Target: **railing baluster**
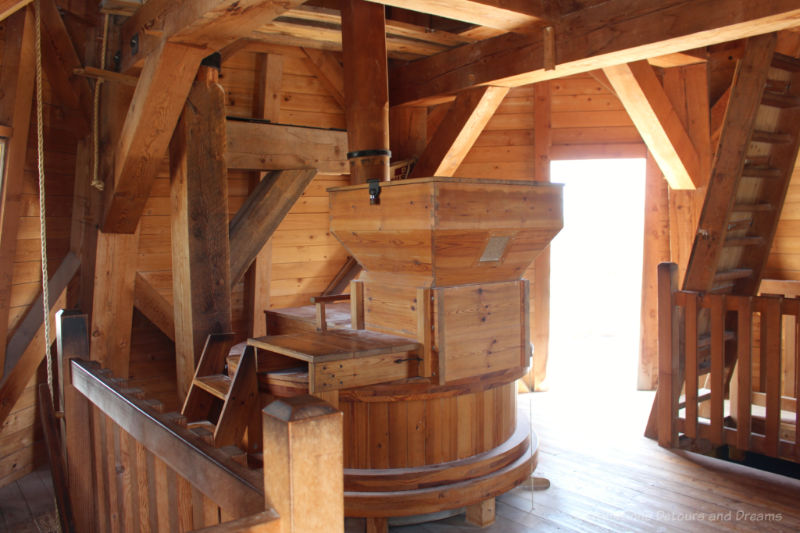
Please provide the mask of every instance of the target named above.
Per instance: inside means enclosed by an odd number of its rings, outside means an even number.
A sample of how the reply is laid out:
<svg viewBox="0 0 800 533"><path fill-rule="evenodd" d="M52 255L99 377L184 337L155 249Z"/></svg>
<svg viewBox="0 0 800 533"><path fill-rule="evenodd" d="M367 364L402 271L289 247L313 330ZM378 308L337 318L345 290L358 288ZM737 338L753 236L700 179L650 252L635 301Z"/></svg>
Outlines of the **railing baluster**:
<svg viewBox="0 0 800 533"><path fill-rule="evenodd" d="M686 403L685 412L686 418L685 431L686 437L695 438L697 434L698 400L697 396L698 388L698 372L697 349L698 339L697 316L698 294L688 294L686 299L685 314L685 370L686 380L685 397Z"/></svg>
<svg viewBox="0 0 800 533"><path fill-rule="evenodd" d="M762 312L762 330L765 334L761 341L766 350L766 369L762 369L766 375L766 411L765 450L767 455L777 458L778 452L781 401L781 329L782 325L781 312L781 306L782 298L771 297L765 300L764 314Z"/></svg>
<svg viewBox="0 0 800 533"><path fill-rule="evenodd" d="M738 384L737 413L737 447L742 451L748 450L750 446L751 421L752 371L752 308L752 297L743 297L739 299L737 337Z"/></svg>
<svg viewBox="0 0 800 533"><path fill-rule="evenodd" d="M724 445L723 425L724 409L724 362L725 330L725 295L713 295L710 302L711 322L711 374L710 378L711 394L711 409L710 413L711 423L711 440L714 445Z"/></svg>
<svg viewBox="0 0 800 533"><path fill-rule="evenodd" d="M657 395L657 430L659 446L668 447L673 447L677 445L677 430L676 425L678 398L675 392L675 384L679 379L678 325L675 319L676 307L673 300L673 295L677 288L677 266L673 263L661 263L658 267L659 363L659 383Z"/></svg>

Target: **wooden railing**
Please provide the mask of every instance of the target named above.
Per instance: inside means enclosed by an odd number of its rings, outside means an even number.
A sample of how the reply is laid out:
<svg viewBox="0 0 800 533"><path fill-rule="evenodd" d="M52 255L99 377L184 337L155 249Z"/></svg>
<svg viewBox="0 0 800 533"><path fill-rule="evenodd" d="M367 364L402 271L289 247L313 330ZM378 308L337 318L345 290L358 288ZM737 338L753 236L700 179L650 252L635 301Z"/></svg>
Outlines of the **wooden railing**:
<svg viewBox="0 0 800 533"><path fill-rule="evenodd" d="M60 320L59 352L64 359L63 400L69 492L77 532L124 531L181 532L205 528L209 531L259 531L270 532L343 531L342 413L319 399L308 396L276 401L263 409L265 469L247 468L244 454L235 446L217 449L180 424L179 414L161 414L95 363L69 357L76 354L75 342L81 335L71 335ZM80 340L76 351L83 350Z"/></svg>
<svg viewBox="0 0 800 533"><path fill-rule="evenodd" d="M677 447L682 440L701 440L714 446L728 445L740 451L750 451L769 456L800 462L800 413L797 408L797 393L800 388L800 374L796 370L800 362L800 319L800 299L777 296L750 297L720 294L704 294L677 290L677 269L673 263L659 264L659 386L657 400L658 440L662 446Z"/></svg>

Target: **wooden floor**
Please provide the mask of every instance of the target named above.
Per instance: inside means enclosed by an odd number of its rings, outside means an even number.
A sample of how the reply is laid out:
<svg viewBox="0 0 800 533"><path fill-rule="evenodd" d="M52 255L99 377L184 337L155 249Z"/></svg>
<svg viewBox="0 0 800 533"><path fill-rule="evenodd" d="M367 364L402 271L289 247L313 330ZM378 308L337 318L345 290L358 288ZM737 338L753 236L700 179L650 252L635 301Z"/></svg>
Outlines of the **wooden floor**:
<svg viewBox="0 0 800 533"><path fill-rule="evenodd" d="M584 387L585 393L579 396L555 391L519 396L519 406L530 412L541 441L539 464L535 475L548 477L553 485L547 491L531 492L521 487L497 499L497 523L482 530L487 533L510 533L564 531L590 532L653 531L800 531L800 481L689 453L664 450L641 435L653 394L640 392L591 394L590 387ZM49 471L44 467L13 484L0 488L0 531L29 532L55 532L52 490ZM453 533L481 531L465 523L462 515L435 522L391 528L391 533ZM358 533L364 530L363 520L348 520L347 532Z"/></svg>
<svg viewBox="0 0 800 533"><path fill-rule="evenodd" d="M800 531L800 481L685 452L664 450L641 435L654 393L635 392L615 394L608 392L592 400L553 391L519 396L520 407L530 411L542 444L536 475L550 478L551 489L534 492L519 487L498 499L496 524L482 530L465 523L463 515L419 525L389 528L392 533L452 533L482 531L489 533L510 533L564 531L588 532L657 531ZM363 521L352 520L348 522L348 533L363 532ZM609 417L612 408L620 415Z"/></svg>
<svg viewBox="0 0 800 533"><path fill-rule="evenodd" d="M0 532L29 533L57 533L57 521L54 508L54 499L51 476L48 465L44 465L31 473L12 483L0 488Z"/></svg>

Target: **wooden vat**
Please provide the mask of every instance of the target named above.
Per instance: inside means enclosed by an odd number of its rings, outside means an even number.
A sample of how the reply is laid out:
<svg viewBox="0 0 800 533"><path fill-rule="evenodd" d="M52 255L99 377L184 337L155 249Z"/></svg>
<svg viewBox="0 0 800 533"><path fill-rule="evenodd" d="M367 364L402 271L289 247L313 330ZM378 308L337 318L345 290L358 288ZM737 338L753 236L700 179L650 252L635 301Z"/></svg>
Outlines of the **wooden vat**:
<svg viewBox="0 0 800 533"><path fill-rule="evenodd" d="M449 178L426 178L381 184L379 203L371 203L368 184L330 189L331 231L363 266L364 328L416 339L422 346L418 377L339 391L339 407L344 413L345 512L349 516L382 517L420 514L478 504L523 483L536 466L538 445L528 423L517 416L515 380L523 375L530 362L528 283L521 277L533 260L562 227L562 186L543 183Z"/></svg>

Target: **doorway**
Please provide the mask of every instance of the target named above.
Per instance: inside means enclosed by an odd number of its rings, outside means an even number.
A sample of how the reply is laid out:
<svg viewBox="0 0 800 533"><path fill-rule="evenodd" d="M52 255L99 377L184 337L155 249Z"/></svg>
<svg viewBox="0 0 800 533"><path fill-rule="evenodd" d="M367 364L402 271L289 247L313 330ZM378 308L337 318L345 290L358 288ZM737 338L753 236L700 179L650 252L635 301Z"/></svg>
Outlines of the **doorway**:
<svg viewBox="0 0 800 533"><path fill-rule="evenodd" d="M635 391L639 343L645 176L645 159L640 159L554 161L551 165L551 181L564 184L564 228L551 243L551 326L548 374L549 389L624 391Z"/></svg>

